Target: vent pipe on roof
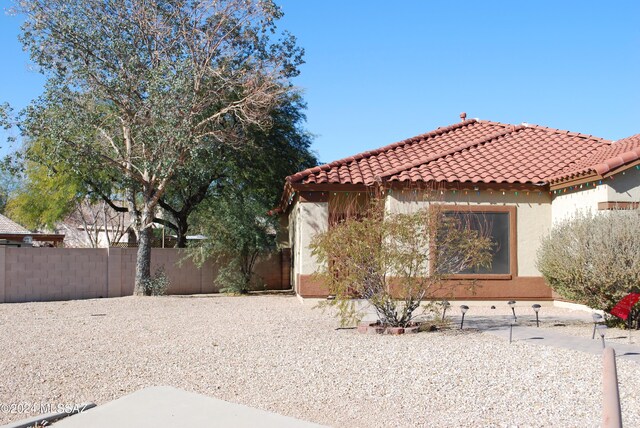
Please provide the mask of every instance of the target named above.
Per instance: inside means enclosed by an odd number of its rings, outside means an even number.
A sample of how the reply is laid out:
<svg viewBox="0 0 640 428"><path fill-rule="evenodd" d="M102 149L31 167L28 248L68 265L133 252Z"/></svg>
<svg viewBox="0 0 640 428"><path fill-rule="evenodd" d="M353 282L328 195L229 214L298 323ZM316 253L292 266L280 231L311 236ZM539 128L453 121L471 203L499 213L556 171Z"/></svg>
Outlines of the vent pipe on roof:
<svg viewBox="0 0 640 428"><path fill-rule="evenodd" d="M461 121L463 121L463 123L466 119L466 112L462 112L460 115Z"/></svg>

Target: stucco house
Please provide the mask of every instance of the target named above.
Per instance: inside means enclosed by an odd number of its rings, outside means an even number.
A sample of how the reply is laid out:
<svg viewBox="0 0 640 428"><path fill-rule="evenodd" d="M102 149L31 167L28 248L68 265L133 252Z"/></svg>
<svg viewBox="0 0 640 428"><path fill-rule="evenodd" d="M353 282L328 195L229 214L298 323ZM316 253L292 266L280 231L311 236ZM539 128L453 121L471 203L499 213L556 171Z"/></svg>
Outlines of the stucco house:
<svg viewBox="0 0 640 428"><path fill-rule="evenodd" d="M55 225L55 232L64 233L64 246L68 248L107 248L113 246L120 246L127 247L130 242L135 244L135 235L130 227L131 221L129 213L116 211L103 201L94 202L86 198L77 204L67 217Z"/></svg>
<svg viewBox="0 0 640 428"><path fill-rule="evenodd" d="M581 210L605 210L637 206L640 201L640 134L615 142L583 134L527 124L513 125L468 118L462 113L461 122L370 151L299 172L286 178L282 199L278 211L288 231L288 245L291 250L291 279L294 290L301 297L324 297L328 292L312 277L318 266L309 249L309 243L315 234L327 230L334 219L340 218L341 201L356 200L375 186L385 193L385 211L392 213L416 210L434 202L433 198L416 198L416 192L437 192L437 201L445 210L478 212L492 217L494 238L500 243L491 270L459 276L478 279L478 286L473 293L463 286L454 286L452 298L488 300L502 299L533 300L552 300L557 298L541 276L535 265L536 253L541 241L554 224Z"/></svg>

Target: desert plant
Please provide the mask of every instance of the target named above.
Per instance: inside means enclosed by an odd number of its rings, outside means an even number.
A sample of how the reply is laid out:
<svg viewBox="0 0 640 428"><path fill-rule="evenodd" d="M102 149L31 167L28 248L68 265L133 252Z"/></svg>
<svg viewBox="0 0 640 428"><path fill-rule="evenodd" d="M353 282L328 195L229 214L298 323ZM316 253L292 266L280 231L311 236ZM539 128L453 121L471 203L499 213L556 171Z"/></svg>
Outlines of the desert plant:
<svg viewBox="0 0 640 428"><path fill-rule="evenodd" d="M233 257L225 264L221 266L215 279L214 284L219 287L220 292L234 294L246 294L256 287L255 276L253 272L253 261L249 271L246 270L243 266L242 259L238 257Z"/></svg>
<svg viewBox="0 0 640 428"><path fill-rule="evenodd" d="M258 285L259 279L254 271L260 255L264 256L276 248L276 226L275 219L266 215L269 205L251 190L238 188L236 192L231 192L218 198L205 201L199 209L201 232L207 237L191 247L189 254L199 267L210 258L221 266L214 281L224 292L245 294Z"/></svg>
<svg viewBox="0 0 640 428"><path fill-rule="evenodd" d="M543 240L537 255L537 267L551 287L565 298L607 312L622 298L628 293L640 291L640 211L636 209L614 211L595 214L581 213L555 226Z"/></svg>
<svg viewBox="0 0 640 428"><path fill-rule="evenodd" d="M163 267L159 267L155 272L153 276L143 281L139 290L136 290L136 294L140 295L151 296L160 296L165 294L171 283L165 272Z"/></svg>
<svg viewBox="0 0 640 428"><path fill-rule="evenodd" d="M413 321L415 313L422 301L449 286L447 276L475 266L490 264L492 241L477 230L464 226L458 218L448 216L434 204L410 213L385 213L383 198L373 197L370 206L356 215L349 215L313 239L311 246L314 255L324 267L316 275L336 298L327 301L326 305L335 306L341 325L348 325L358 321L361 317L354 298L366 299L375 309L381 323L386 326L405 327Z"/></svg>

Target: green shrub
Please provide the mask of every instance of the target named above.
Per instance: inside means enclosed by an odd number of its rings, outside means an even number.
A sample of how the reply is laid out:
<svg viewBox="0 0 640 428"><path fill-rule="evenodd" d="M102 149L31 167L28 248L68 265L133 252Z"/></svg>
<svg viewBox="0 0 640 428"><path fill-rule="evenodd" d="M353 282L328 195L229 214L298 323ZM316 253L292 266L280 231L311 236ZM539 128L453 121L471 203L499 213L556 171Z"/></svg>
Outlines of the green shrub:
<svg viewBox="0 0 640 428"><path fill-rule="evenodd" d="M245 272L240 261L236 258L232 258L230 261L220 268L214 282L220 289L220 292L224 293L239 294L247 294L251 289L252 278L255 276L252 272Z"/></svg>
<svg viewBox="0 0 640 428"><path fill-rule="evenodd" d="M238 189L237 193L230 194L221 199L205 201L199 209L200 222L200 232L208 237L200 241L191 248L189 253L197 266L202 266L206 260L212 259L221 267L214 282L224 293L244 294L259 285L255 269L260 256L265 256L276 249L276 231L278 226L274 217L266 216L268 206L248 192Z"/></svg>
<svg viewBox="0 0 640 428"><path fill-rule="evenodd" d="M165 294L170 285L170 281L165 272L163 267L159 267L155 272L153 276L148 279L142 280L143 294L141 295L152 296L160 296Z"/></svg>

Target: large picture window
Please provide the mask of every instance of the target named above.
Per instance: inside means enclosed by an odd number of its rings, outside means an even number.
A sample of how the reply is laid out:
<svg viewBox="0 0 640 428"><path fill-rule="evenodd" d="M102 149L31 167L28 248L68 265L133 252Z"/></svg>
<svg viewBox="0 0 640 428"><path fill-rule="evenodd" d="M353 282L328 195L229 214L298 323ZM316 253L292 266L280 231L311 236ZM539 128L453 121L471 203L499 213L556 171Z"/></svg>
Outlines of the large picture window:
<svg viewBox="0 0 640 428"><path fill-rule="evenodd" d="M468 269L455 274L459 275L473 277L496 276L496 278L509 278L515 274L516 259L515 214L515 207L456 207L446 207L443 215L454 217L458 220L461 227L470 228L477 231L483 236L489 237L493 243L493 254L491 266Z"/></svg>

